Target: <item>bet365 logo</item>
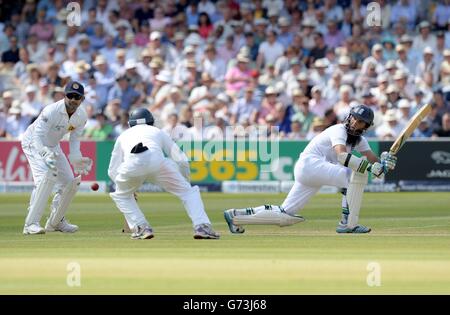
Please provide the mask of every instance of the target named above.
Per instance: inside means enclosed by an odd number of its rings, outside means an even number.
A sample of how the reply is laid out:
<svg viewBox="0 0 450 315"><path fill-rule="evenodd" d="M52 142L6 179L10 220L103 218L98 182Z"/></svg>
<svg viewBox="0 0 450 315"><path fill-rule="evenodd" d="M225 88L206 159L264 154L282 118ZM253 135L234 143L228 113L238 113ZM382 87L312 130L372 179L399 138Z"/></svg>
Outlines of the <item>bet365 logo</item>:
<svg viewBox="0 0 450 315"><path fill-rule="evenodd" d="M68 13L66 21L68 26L72 27L73 26L81 26L81 11L80 4L76 2L71 2L67 4L66 10L70 13Z"/></svg>
<svg viewBox="0 0 450 315"><path fill-rule="evenodd" d="M382 25L381 16L381 8L379 3L375 2L370 2L367 6L366 22L367 26L372 27L378 26L376 27L378 27Z"/></svg>

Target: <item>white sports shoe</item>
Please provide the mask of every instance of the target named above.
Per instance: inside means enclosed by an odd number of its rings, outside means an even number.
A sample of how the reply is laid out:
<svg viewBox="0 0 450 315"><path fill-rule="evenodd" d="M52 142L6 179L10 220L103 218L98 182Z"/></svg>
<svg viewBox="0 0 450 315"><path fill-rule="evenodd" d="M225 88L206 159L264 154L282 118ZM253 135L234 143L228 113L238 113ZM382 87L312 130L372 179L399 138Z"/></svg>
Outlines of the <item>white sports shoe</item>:
<svg viewBox="0 0 450 315"><path fill-rule="evenodd" d="M38 223L34 223L27 226L26 224L23 229L23 234L26 235L41 234L45 234L45 229L41 227Z"/></svg>
<svg viewBox="0 0 450 315"><path fill-rule="evenodd" d="M212 229L212 228L211 224L200 224L195 226L194 231L194 239L219 239L220 235Z"/></svg>
<svg viewBox="0 0 450 315"><path fill-rule="evenodd" d="M153 231L151 227L147 225L141 225L143 226L138 226L133 230L135 231L131 234L131 238L135 240L146 239L150 239L154 237Z"/></svg>
<svg viewBox="0 0 450 315"><path fill-rule="evenodd" d="M77 232L79 228L77 225L71 224L64 218L55 226L51 225L48 220L45 226L45 230L48 232L52 232L59 231L65 233L73 233Z"/></svg>

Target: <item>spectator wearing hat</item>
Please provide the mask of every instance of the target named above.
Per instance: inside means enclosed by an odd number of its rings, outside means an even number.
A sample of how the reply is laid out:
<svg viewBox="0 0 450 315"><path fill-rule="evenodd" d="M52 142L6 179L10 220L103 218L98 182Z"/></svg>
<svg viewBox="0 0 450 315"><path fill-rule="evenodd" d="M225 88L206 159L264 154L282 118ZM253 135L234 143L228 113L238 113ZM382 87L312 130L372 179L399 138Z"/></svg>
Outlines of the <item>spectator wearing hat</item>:
<svg viewBox="0 0 450 315"><path fill-rule="evenodd" d="M140 93L135 90L129 83L129 79L124 75L117 75L115 84L110 90L108 94L108 102L114 99L121 99L121 109L125 111L129 111L132 106L138 104L141 99Z"/></svg>
<svg viewBox="0 0 450 315"><path fill-rule="evenodd" d="M300 59L301 56L299 50L299 49L293 46L288 46L286 50L284 52L282 56L278 57L274 65L275 65L275 72L277 76L282 76L286 71L290 70L292 66L297 66L293 64L291 66L290 62L295 59L294 63L295 63L299 62L301 66Z"/></svg>
<svg viewBox="0 0 450 315"><path fill-rule="evenodd" d="M390 109L388 110L387 110L384 116L384 123L380 126L376 128L375 132L376 136L380 139L387 140L391 140L396 139L402 130L403 129L403 125L398 121L396 109Z"/></svg>
<svg viewBox="0 0 450 315"><path fill-rule="evenodd" d="M433 76L433 83L436 83L438 79L439 71L439 67L434 60L434 52L433 48L429 47L425 47L423 50L423 57L422 59L417 65L415 73L417 77L423 76L424 73L431 73Z"/></svg>
<svg viewBox="0 0 450 315"><path fill-rule="evenodd" d="M330 76L327 70L329 66L329 61L325 58L320 58L315 61L313 65L313 68L310 75L310 82L314 85L319 85L323 87L325 87L330 77Z"/></svg>
<svg viewBox="0 0 450 315"><path fill-rule="evenodd" d="M267 125L267 116L272 116L277 123L283 118L280 114L280 107L284 107L282 103L278 99L278 94L276 88L273 86L268 86L265 90L265 95L261 103L261 106L258 112L257 120L258 124L263 125Z"/></svg>
<svg viewBox="0 0 450 315"><path fill-rule="evenodd" d="M415 74L415 69L416 65L413 61L408 58L408 55L406 46L402 44L398 44L396 47L396 50L398 57L395 62L396 68L405 72L409 74Z"/></svg>
<svg viewBox="0 0 450 315"><path fill-rule="evenodd" d="M170 114L174 112L179 113L181 109L187 105L187 102L181 89L175 86L171 86L168 99L166 103L163 107L161 111L160 118L162 122L167 123L168 117L169 119Z"/></svg>
<svg viewBox="0 0 450 315"><path fill-rule="evenodd" d="M245 89L245 92L243 96L238 98L231 108L231 116L230 123L233 125L237 124L241 125L246 124L255 124L256 122L257 115L260 109L260 103L254 99L254 94L255 88L250 86Z"/></svg>
<svg viewBox="0 0 450 315"><path fill-rule="evenodd" d="M65 94L65 92L63 88L59 86L55 86L51 91L52 102L56 102L64 98Z"/></svg>
<svg viewBox="0 0 450 315"><path fill-rule="evenodd" d="M9 109L12 105L12 103L14 99L12 91L7 90L2 93L2 99L0 105L0 111L2 111L6 114L5 115L7 114Z"/></svg>
<svg viewBox="0 0 450 315"><path fill-rule="evenodd" d="M320 85L315 85L311 90L312 97L310 101L309 102L309 107L311 112L315 115L319 117L324 117L325 111L332 107L332 105L328 103L328 102L323 96L323 87L319 86Z"/></svg>
<svg viewBox="0 0 450 315"><path fill-rule="evenodd" d="M214 84L214 79L208 72L203 72L201 75L201 85L193 88L190 93L188 101L188 105L195 111L203 112L207 110L213 102L214 99L218 92L213 86Z"/></svg>
<svg viewBox="0 0 450 315"><path fill-rule="evenodd" d="M246 41L244 29L244 24L242 21L238 20L233 20L231 23L234 39L234 45L236 49L241 50L244 45L245 47Z"/></svg>
<svg viewBox="0 0 450 315"><path fill-rule="evenodd" d="M50 92L50 85L48 81L48 80L44 77L40 79L38 93L37 91L36 99L42 104L51 104L52 102L52 100Z"/></svg>
<svg viewBox="0 0 450 315"><path fill-rule="evenodd" d="M283 45L277 42L277 33L272 30L267 32L267 40L259 45L258 56L256 62L258 68L261 69L264 65L271 64L275 64L276 60L284 54L284 49Z"/></svg>
<svg viewBox="0 0 450 315"><path fill-rule="evenodd" d="M413 30L416 20L418 16L418 9L415 1L411 0L398 0L396 4L392 7L390 19L391 24L395 24L401 21L406 21L409 30Z"/></svg>
<svg viewBox="0 0 450 315"><path fill-rule="evenodd" d="M282 72L281 77L282 81L287 83L289 87L291 84L296 84L296 79L297 77L301 72L306 70L306 69L299 59L297 58L288 59L289 58L287 55L288 62L289 67L286 71ZM289 89L288 87L288 91L290 91Z"/></svg>
<svg viewBox="0 0 450 315"><path fill-rule="evenodd" d="M267 64L264 71L258 78L258 85L263 88L265 88L268 86L275 86L280 80L279 75L278 77L275 70L275 66L271 64Z"/></svg>
<svg viewBox="0 0 450 315"><path fill-rule="evenodd" d="M22 107L19 100L14 100L11 107L9 108L8 113L6 120L6 131L5 129L6 138L9 139L20 140L24 133L30 122L29 118L22 115Z"/></svg>
<svg viewBox="0 0 450 315"><path fill-rule="evenodd" d="M366 73L368 72L369 65L374 64L375 66L375 70L376 74L380 74L384 71L383 60L383 46L380 44L375 44L371 49L371 56L368 57L364 59L361 69L361 73L365 74Z"/></svg>
<svg viewBox="0 0 450 315"><path fill-rule="evenodd" d="M415 86L411 83L408 80L408 74L400 70L397 70L394 75L393 79L399 91L400 96L401 98L405 98L411 101L414 97Z"/></svg>
<svg viewBox="0 0 450 315"><path fill-rule="evenodd" d="M398 106L397 117L397 118L400 124L405 125L406 125L412 116L413 114L411 107L410 101L406 99L401 99L398 103L397 108Z"/></svg>
<svg viewBox="0 0 450 315"><path fill-rule="evenodd" d="M125 49L117 49L116 52L115 58L115 62L111 63L107 62L112 66L110 67L114 74L116 75L125 73L125 64L127 57L127 53Z"/></svg>
<svg viewBox="0 0 450 315"><path fill-rule="evenodd" d="M248 66L250 60L246 55L239 54L237 57L237 65L233 67L228 70L225 76L226 85L226 89L227 93L234 96L241 90L249 86L252 81L251 75L251 71Z"/></svg>
<svg viewBox="0 0 450 315"><path fill-rule="evenodd" d="M82 34L79 38L78 45L78 52L77 56L78 60L83 60L88 63L90 64L92 61L92 51L91 46L90 39L86 34Z"/></svg>
<svg viewBox="0 0 450 315"><path fill-rule="evenodd" d="M208 73L211 77L220 82L224 79L226 72L226 65L224 61L220 58L217 55L216 49L213 44L209 44L205 49L205 54L201 64L203 71Z"/></svg>
<svg viewBox="0 0 450 315"><path fill-rule="evenodd" d="M350 111L350 105L354 99L354 95L353 88L349 85L343 85L339 87L339 99L335 104L333 107L334 111L339 119L340 121L344 121L345 119L348 115Z"/></svg>
<svg viewBox="0 0 450 315"><path fill-rule="evenodd" d="M153 102L150 103L149 110L155 115L159 115L159 113L163 107L168 101L170 93L170 89L172 86L172 75L168 70L163 70L156 75L156 80L154 85L150 96L153 98Z"/></svg>
<svg viewBox="0 0 450 315"><path fill-rule="evenodd" d="M419 33L419 34L415 36L413 43L413 49L420 52L420 51L424 51L425 47L429 47L433 50L435 50L437 46L436 38L434 34L431 33L431 24L427 21L423 21L418 25Z"/></svg>
<svg viewBox="0 0 450 315"><path fill-rule="evenodd" d="M305 138L309 141L313 139L316 135L320 134L322 131L326 129L326 125L323 117L314 117L309 129L307 133Z"/></svg>
<svg viewBox="0 0 450 315"><path fill-rule="evenodd" d="M39 82L42 77L42 73L40 67L36 64L32 63L27 66L27 75L24 81L20 82L20 84L22 88L26 87L30 85L38 86Z"/></svg>
<svg viewBox="0 0 450 315"><path fill-rule="evenodd" d="M83 60L80 60L75 63L74 69L74 73L71 77L71 79L75 81L78 81L86 87L89 76L88 72L91 68L91 67L88 63Z"/></svg>
<svg viewBox="0 0 450 315"><path fill-rule="evenodd" d="M103 55L97 55L93 63L94 68L96 69L93 75L95 79L96 85L95 89L97 98L97 102L95 103L96 111L103 109L107 105L108 99L108 95L109 91L114 85L116 81L115 76L113 72L109 67L107 61Z"/></svg>
<svg viewBox="0 0 450 315"><path fill-rule="evenodd" d="M254 20L254 36L255 44L259 46L260 44L266 40L267 28L268 23L266 19L262 18L258 18Z"/></svg>

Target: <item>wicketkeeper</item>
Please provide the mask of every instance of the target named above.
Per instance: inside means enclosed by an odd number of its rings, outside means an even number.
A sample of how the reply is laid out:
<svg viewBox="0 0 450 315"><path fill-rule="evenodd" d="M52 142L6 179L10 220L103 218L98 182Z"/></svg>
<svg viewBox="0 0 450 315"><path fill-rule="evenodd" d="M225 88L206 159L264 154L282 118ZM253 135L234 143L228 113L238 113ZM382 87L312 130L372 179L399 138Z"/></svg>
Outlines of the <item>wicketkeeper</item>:
<svg viewBox="0 0 450 315"><path fill-rule="evenodd" d="M84 109L80 106L84 99L84 88L79 82L74 81L67 83L64 99L45 107L36 120L27 128L22 141L22 148L29 162L33 177L34 185L23 232L25 234L42 234L54 231L72 233L78 231L78 226L71 224L64 218L70 204L78 189L81 179L81 175L75 178L68 161L60 146L60 142L66 134L70 133L69 141L70 147L69 160L74 169L75 174L88 174L92 166L92 160L81 155L79 138L87 121L87 115ZM40 221L54 187L56 191L51 206L51 213L45 225L45 229L40 226Z"/></svg>
<svg viewBox="0 0 450 315"><path fill-rule="evenodd" d="M381 177L389 171L395 168L397 158L387 152L382 152L380 161L372 151L363 133L373 124L374 114L370 108L364 105L359 105L351 109L344 123L331 126L315 137L311 141L300 155L294 169L295 183L281 206L265 205L253 208L239 209L229 209L224 212L225 219L232 233L244 233L243 225L250 224L273 224L281 226L288 226L305 220L297 214L307 203L311 197L317 193L322 186L327 185L339 187L343 193L342 204L342 217L335 232L342 233L369 233L371 229L358 223L364 188L367 183L369 172L377 177ZM362 158L352 154L353 150L361 153Z"/></svg>

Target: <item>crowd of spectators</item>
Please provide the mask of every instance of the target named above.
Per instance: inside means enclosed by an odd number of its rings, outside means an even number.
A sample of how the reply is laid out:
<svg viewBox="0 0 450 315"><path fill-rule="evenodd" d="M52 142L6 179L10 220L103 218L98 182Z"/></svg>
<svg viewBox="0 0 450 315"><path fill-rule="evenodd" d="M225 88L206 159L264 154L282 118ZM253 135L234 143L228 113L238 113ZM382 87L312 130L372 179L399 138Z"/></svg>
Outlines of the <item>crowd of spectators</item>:
<svg viewBox="0 0 450 315"><path fill-rule="evenodd" d="M84 135L85 139L102 140L116 138L127 126L129 112L136 107L147 107L156 118L156 125L169 133L175 139L219 139L223 137L248 137L259 127L267 127L268 136L275 126L280 136L287 139L310 139L328 126L344 121L352 106L365 103L375 111L375 122L366 136L382 139L395 139L407 120L425 103L431 103L433 110L414 133L413 137L450 137L450 0L435 1L419 0L377 1L378 6L359 0L245 0L163 0L159 1L95 0L78 1L81 9L79 19L68 8L68 0L28 0L2 3L0 22L0 137L19 140L27 127L38 115L43 107L64 97L64 85L70 80L77 80L85 86L86 94L84 105L89 116Z"/></svg>

